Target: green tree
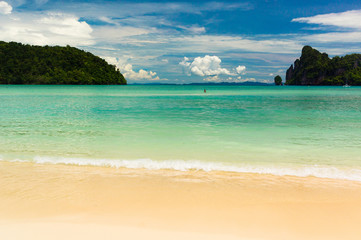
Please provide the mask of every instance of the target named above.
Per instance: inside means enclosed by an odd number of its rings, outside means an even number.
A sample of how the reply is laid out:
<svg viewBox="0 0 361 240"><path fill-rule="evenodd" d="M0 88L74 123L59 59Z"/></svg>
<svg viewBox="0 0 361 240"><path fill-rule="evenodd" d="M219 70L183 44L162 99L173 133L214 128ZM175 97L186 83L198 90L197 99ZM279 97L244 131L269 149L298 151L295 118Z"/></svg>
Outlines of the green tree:
<svg viewBox="0 0 361 240"><path fill-rule="evenodd" d="M282 79L278 74L274 79L275 86L276 85L282 85Z"/></svg>
<svg viewBox="0 0 361 240"><path fill-rule="evenodd" d="M346 84L353 85L361 85L361 54L352 54L339 57L338 55L330 59L326 53L321 53L309 46L303 47L301 57L295 61L293 65L288 70L286 76L286 85L342 85Z"/></svg>
<svg viewBox="0 0 361 240"><path fill-rule="evenodd" d="M34 46L13 42L7 43L0 40L0 84L63 84L86 85L122 85L127 83L124 77L114 65L110 65L104 60L88 52L68 46L64 47L56 46L53 47L49 46Z"/></svg>

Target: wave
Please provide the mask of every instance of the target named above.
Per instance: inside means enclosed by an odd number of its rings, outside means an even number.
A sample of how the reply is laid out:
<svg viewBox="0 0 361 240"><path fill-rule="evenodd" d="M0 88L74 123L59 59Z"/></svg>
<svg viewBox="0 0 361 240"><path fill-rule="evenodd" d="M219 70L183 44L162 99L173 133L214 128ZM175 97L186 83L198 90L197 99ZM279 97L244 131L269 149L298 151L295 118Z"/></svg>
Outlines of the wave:
<svg viewBox="0 0 361 240"><path fill-rule="evenodd" d="M134 169L163 170L192 171L204 171L208 172L213 171L217 171L243 173L247 173L268 174L280 176L292 176L305 177L312 176L321 178L338 179L348 180L361 182L361 168L342 167L314 165L290 166L249 165L232 165L224 163L197 161L199 160L175 160L157 161L150 159L124 160L108 159L71 158L61 157L53 157L35 156L30 162L42 164L62 164L84 166L97 166L102 167L125 168ZM29 160L24 160L16 159L11 162L29 162Z"/></svg>

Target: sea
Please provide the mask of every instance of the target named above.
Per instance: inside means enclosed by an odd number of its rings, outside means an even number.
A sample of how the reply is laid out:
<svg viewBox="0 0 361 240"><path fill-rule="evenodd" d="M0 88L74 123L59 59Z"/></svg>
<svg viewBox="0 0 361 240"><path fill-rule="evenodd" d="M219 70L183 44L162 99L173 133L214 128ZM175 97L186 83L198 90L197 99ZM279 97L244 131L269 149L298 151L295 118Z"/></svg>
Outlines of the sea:
<svg viewBox="0 0 361 240"><path fill-rule="evenodd" d="M242 173L270 174L284 176L315 177L361 181L361 87L256 86L135 85L119 86L48 86L0 85L0 161L31 162L35 164L63 164L117 168L136 168L153 170L166 169L181 171L218 171Z"/></svg>

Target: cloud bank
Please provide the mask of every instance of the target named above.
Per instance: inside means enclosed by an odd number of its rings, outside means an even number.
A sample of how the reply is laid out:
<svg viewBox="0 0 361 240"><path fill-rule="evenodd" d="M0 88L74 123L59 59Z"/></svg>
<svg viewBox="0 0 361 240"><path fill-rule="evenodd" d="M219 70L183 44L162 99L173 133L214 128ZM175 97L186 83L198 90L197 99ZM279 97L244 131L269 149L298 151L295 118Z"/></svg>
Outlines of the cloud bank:
<svg viewBox="0 0 361 240"><path fill-rule="evenodd" d="M330 54L342 54L361 51L361 10L356 10L295 18L291 21L314 25L300 31L292 29L287 33L281 34L276 30L267 34L256 31L251 35L233 28L218 31L223 24L232 24L235 18L223 23L225 14L235 14L255 8L252 3L231 3L216 1L208 1L200 3L181 2L153 2L109 1L103 2L85 1L72 1L68 2L40 0L29 1L19 0L0 0L0 41L14 41L37 45L71 45L90 51L99 56L114 56L110 62L118 67L127 79L132 81L159 80L156 71L172 81L195 81L201 79L208 81L251 81L255 78L260 81L276 69L284 71L298 55L304 44L311 45ZM180 64L186 74L193 77L184 80L179 76ZM268 70L257 70L265 64ZM186 57L180 62L182 56L194 56L190 59ZM239 65L240 61L248 67ZM214 14L221 12L221 15Z"/></svg>
<svg viewBox="0 0 361 240"><path fill-rule="evenodd" d="M291 21L293 22L298 22L312 24L316 24L330 26L334 26L338 27L356 29L361 30L361 10L351 10L353 11L349 11L338 13L334 13L317 15L310 17L296 18Z"/></svg>
<svg viewBox="0 0 361 240"><path fill-rule="evenodd" d="M11 14L12 10L12 6L11 5L4 1L0 1L0 14L4 14L6 15Z"/></svg>
<svg viewBox="0 0 361 240"><path fill-rule="evenodd" d="M227 75L231 75L231 74L228 69L222 68L221 69L220 63L221 65L221 60L219 57L206 55L205 57L196 57L193 62L188 62L190 58L184 57L183 61L179 63L181 65L189 69L190 73L191 73L198 76L206 76L223 74Z"/></svg>
<svg viewBox="0 0 361 240"><path fill-rule="evenodd" d="M317 15L309 17L296 18L291 21L296 22L311 24L316 24L335 28L334 30L326 33L314 34L303 36L300 38L308 42L327 43L341 43L339 42L348 43L357 43L361 42L361 10L353 10L349 11L337 13L333 13Z"/></svg>
<svg viewBox="0 0 361 240"><path fill-rule="evenodd" d="M91 45L95 43L91 34L93 30L85 21L80 21L79 18L73 15L56 12L38 12L33 14L21 12L22 13L12 12L12 6L5 2L0 0L0 39L3 41L15 41L29 44L40 45L61 45L84 46Z"/></svg>
<svg viewBox="0 0 361 240"><path fill-rule="evenodd" d="M236 72L239 74L240 74L244 75L246 70L246 67L244 66L239 66L236 68Z"/></svg>
<svg viewBox="0 0 361 240"><path fill-rule="evenodd" d="M115 65L127 80L137 81L140 80L147 80L156 81L161 79L157 76L157 73L152 71L148 71L141 69L137 72L133 70L133 66L125 61L121 59L114 57L102 57L110 64Z"/></svg>
<svg viewBox="0 0 361 240"><path fill-rule="evenodd" d="M178 64L182 66L183 66L185 70L188 75L192 75L191 74L204 77L204 76L227 75L231 75L233 76L238 74L242 74L245 72L246 68L245 66L238 66L234 72L231 72L230 70L221 67L221 59L217 56L211 56L207 55L203 57L197 57L191 62L189 61L190 59L186 57Z"/></svg>

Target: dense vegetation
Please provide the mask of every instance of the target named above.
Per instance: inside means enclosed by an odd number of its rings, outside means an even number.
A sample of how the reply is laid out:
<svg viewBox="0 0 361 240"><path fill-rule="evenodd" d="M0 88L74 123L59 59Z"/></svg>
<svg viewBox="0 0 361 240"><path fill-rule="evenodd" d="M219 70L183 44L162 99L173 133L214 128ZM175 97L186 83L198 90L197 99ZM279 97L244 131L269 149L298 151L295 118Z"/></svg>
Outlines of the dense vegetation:
<svg viewBox="0 0 361 240"><path fill-rule="evenodd" d="M126 84L126 80L120 72L113 65L109 65L106 61L88 52L69 46L64 47L56 46L52 47L48 46L43 47L39 46L24 45L20 43L12 42L8 43L0 41L0 84L62 84L85 85L113 85Z"/></svg>
<svg viewBox="0 0 361 240"><path fill-rule="evenodd" d="M361 54L352 54L341 57L337 56L330 59L326 53L321 53L317 50L309 46L305 46L302 50L302 54L287 71L286 76L286 84L291 85L342 85L346 84L353 85L361 85Z"/></svg>
<svg viewBox="0 0 361 240"><path fill-rule="evenodd" d="M282 85L282 79L278 74L274 79L275 86L276 85Z"/></svg>

